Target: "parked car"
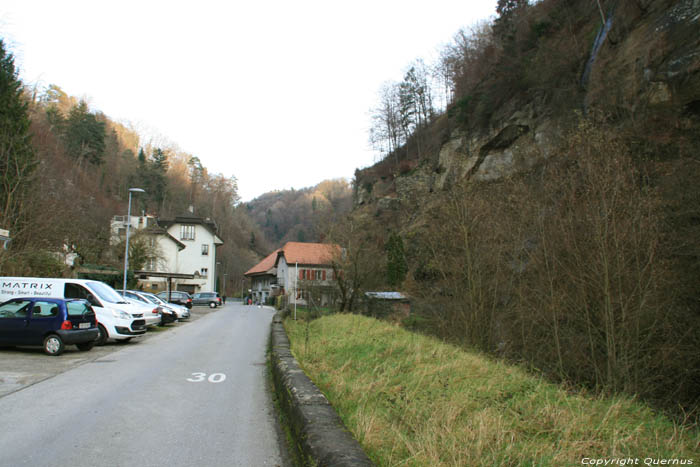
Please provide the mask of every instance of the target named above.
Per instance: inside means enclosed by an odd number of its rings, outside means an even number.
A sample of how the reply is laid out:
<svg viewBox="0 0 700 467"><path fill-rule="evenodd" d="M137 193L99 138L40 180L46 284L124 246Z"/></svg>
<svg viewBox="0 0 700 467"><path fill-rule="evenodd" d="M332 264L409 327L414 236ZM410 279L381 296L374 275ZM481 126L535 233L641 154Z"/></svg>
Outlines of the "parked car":
<svg viewBox="0 0 700 467"><path fill-rule="evenodd" d="M20 297L27 296L48 298L83 299L88 301L96 315L99 334L95 345L102 345L110 339L126 342L133 338L138 337L146 333L147 327L142 315L133 304L129 303L111 287L105 283L93 280L56 278L18 277L0 277L0 302Z"/></svg>
<svg viewBox="0 0 700 467"><path fill-rule="evenodd" d="M99 334L95 313L90 304L85 300L36 297L19 297L3 302L0 306L0 345L37 346L42 346L45 353L53 356L57 356L64 352L65 345L76 345L79 350L86 351L92 349Z"/></svg>
<svg viewBox="0 0 700 467"><path fill-rule="evenodd" d="M168 303L173 303L181 305L191 309L192 305L192 298L187 292L177 291L172 291L168 292L167 291L156 294L160 299Z"/></svg>
<svg viewBox="0 0 700 467"><path fill-rule="evenodd" d="M214 292L202 292L196 293L192 296L192 305L207 305L211 308L215 308L222 305L222 300L218 293Z"/></svg>
<svg viewBox="0 0 700 467"><path fill-rule="evenodd" d="M128 301L137 307L145 320L147 326L156 326L161 324L163 319L163 312L162 308L152 303L142 300L137 296L129 291L117 290L118 293Z"/></svg>
<svg viewBox="0 0 700 467"><path fill-rule="evenodd" d="M151 309L156 308L159 312L161 318L159 322L154 324L163 325L176 321L177 317L173 311L162 307L143 295L141 291L127 290L128 291L118 290L118 292L128 300L136 304L144 309Z"/></svg>
<svg viewBox="0 0 700 467"><path fill-rule="evenodd" d="M172 310L177 316L177 320L188 319L190 316L190 310L185 306L173 303L166 302L156 295L152 293L148 292L139 292L139 294L146 298L150 299L153 303L158 304L160 307Z"/></svg>

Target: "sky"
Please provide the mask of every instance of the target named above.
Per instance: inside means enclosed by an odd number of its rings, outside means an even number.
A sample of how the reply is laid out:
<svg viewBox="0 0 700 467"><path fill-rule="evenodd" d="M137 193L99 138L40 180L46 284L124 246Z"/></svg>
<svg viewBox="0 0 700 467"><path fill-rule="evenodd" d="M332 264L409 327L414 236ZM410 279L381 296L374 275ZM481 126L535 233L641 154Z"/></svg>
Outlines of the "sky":
<svg viewBox="0 0 700 467"><path fill-rule="evenodd" d="M326 179L352 178L356 169L372 165L379 157L367 141L372 109L379 104L378 91L384 82L400 81L411 62L421 57L429 65L459 29L469 27L495 14L496 0L423 0L288 1L268 0L226 2L218 0L181 1L125 0L118 2L63 0L59 1L3 0L0 4L0 34L15 59L23 83L43 88L55 83L71 96L86 99L92 111L101 111L111 119L130 125L142 135L141 144L176 145L180 150L198 157L209 172L237 177L240 198L246 202L268 191L310 187Z"/></svg>

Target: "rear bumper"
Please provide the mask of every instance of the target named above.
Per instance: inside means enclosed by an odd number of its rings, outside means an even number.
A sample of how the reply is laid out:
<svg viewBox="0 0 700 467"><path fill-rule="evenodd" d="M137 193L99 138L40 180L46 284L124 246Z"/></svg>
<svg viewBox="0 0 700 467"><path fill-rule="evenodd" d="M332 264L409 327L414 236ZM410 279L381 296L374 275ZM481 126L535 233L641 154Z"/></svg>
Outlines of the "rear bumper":
<svg viewBox="0 0 700 467"><path fill-rule="evenodd" d="M62 330L57 330L56 332L65 344L69 345L74 344L78 344L90 342L94 341L98 336L98 330L95 326L94 328L86 329Z"/></svg>

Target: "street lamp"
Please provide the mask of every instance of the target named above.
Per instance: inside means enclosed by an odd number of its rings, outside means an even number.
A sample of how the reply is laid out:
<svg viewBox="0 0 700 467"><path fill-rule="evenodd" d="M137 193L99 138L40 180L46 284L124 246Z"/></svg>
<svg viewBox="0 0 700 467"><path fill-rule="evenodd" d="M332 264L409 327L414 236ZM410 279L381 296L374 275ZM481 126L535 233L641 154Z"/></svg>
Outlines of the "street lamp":
<svg viewBox="0 0 700 467"><path fill-rule="evenodd" d="M126 240L124 266L123 290L126 290L127 280L128 255L129 251L129 237L131 220L130 218L131 204L132 192L137 193L145 193L145 190L138 188L130 188L129 191L128 210L127 219L126 236Z"/></svg>

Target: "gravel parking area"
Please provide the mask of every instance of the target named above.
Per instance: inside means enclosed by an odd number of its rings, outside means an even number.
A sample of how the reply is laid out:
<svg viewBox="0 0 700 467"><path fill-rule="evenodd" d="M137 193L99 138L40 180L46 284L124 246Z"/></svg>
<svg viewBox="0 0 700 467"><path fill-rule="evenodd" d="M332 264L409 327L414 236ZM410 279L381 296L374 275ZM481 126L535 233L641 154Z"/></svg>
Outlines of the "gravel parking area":
<svg viewBox="0 0 700 467"><path fill-rule="evenodd" d="M97 360L132 344L132 342L110 342L103 346L95 346L91 351L79 351L75 345L68 345L62 355L55 357L46 355L40 347L0 347L0 398L47 379L83 364ZM192 308L190 318L181 322L172 323L155 329L149 328L148 332L141 337L135 338L141 341L149 339L164 332L168 332L180 326L187 326L198 319L207 314L221 310L224 307L212 309L198 306Z"/></svg>

